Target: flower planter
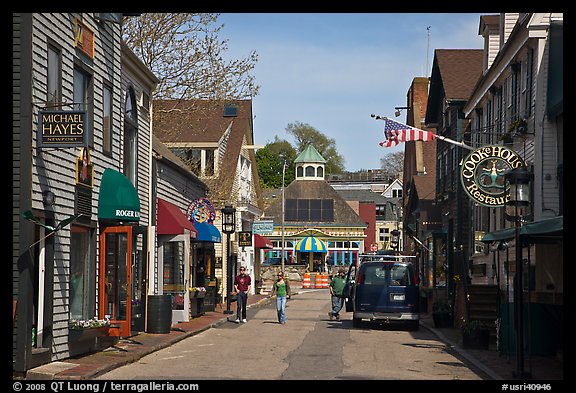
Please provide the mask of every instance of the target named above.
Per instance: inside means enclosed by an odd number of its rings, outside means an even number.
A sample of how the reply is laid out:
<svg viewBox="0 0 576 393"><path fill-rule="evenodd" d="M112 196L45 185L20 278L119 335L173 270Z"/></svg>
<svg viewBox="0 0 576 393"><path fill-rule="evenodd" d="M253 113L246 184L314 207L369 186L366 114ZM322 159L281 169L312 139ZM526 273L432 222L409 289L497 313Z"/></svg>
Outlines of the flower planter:
<svg viewBox="0 0 576 393"><path fill-rule="evenodd" d="M470 349L482 349L487 350L489 349L490 335L490 331L487 329L479 329L469 332L463 332L463 347Z"/></svg>
<svg viewBox="0 0 576 393"><path fill-rule="evenodd" d="M204 304L204 299L202 298L192 298L190 304L190 315L193 319L194 318L204 315L204 307L203 302Z"/></svg>
<svg viewBox="0 0 576 393"><path fill-rule="evenodd" d="M195 292L190 292L190 297L193 298L204 298L206 296L206 292L204 291L193 291Z"/></svg>
<svg viewBox="0 0 576 393"><path fill-rule="evenodd" d="M98 337L108 336L109 328L110 327L107 326L103 327L92 328L74 329L69 329L69 337L70 341L81 341L92 340Z"/></svg>

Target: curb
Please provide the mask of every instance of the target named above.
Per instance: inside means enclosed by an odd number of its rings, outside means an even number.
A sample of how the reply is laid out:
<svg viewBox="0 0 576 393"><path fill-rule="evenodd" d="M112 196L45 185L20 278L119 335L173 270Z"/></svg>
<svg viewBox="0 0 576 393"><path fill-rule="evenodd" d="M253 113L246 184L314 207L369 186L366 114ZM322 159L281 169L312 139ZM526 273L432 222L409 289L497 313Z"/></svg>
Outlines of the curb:
<svg viewBox="0 0 576 393"><path fill-rule="evenodd" d="M456 352L470 363L494 380L501 380L505 379L498 374L464 350L455 343L450 340L446 337L440 332L434 328L422 322L422 319L420 325L436 335L438 338L448 345L451 349L456 351Z"/></svg>

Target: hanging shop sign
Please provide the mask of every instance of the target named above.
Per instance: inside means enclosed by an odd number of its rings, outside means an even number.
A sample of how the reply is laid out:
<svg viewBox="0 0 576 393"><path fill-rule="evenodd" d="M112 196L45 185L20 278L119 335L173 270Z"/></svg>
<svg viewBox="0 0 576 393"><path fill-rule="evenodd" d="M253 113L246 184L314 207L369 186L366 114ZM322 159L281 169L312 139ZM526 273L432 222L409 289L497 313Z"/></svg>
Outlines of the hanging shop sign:
<svg viewBox="0 0 576 393"><path fill-rule="evenodd" d="M81 20L77 18L74 18L74 44L76 48L77 48L92 59L94 58L94 32Z"/></svg>
<svg viewBox="0 0 576 393"><path fill-rule="evenodd" d="M261 220L259 221L254 221L252 225L252 229L253 233L263 235L271 235L273 234L274 226L274 222L271 220Z"/></svg>
<svg viewBox="0 0 576 393"><path fill-rule="evenodd" d="M475 202L481 205L489 207L503 207L509 199L509 188L504 176L509 170L525 165L523 159L513 150L505 146L499 145L484 146L473 151L463 160L460 171L460 178L464 189L470 198Z"/></svg>
<svg viewBox="0 0 576 393"><path fill-rule="evenodd" d="M88 147L83 147L81 153L79 157L76 161L76 183L83 186L91 188L93 187L94 177L94 165L91 163L89 149Z"/></svg>
<svg viewBox="0 0 576 393"><path fill-rule="evenodd" d="M252 245L252 232L250 231L242 231L238 233L239 237L238 241L239 243L238 245L241 247L251 247Z"/></svg>
<svg viewBox="0 0 576 393"><path fill-rule="evenodd" d="M38 116L37 143L37 147L78 147L87 146L88 142L87 135L85 131L86 117L85 111L39 111Z"/></svg>

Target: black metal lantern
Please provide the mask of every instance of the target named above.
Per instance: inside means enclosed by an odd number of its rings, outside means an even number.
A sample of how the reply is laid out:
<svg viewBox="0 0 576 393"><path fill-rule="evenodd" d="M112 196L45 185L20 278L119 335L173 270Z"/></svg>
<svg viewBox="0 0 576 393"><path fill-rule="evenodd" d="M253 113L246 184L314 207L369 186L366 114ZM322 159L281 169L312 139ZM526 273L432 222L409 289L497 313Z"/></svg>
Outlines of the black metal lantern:
<svg viewBox="0 0 576 393"><path fill-rule="evenodd" d="M513 374L520 378L526 378L530 377L530 373L524 370L524 339L523 335L524 331L523 310L523 263L522 246L520 236L520 231L523 218L526 214L526 210L530 205L530 183L534 175L522 166L513 169L505 174L505 178L509 185L509 197L506 203L506 218L515 222L515 263L516 267L514 287L514 300L515 326L517 337L516 346L517 356L517 368Z"/></svg>
<svg viewBox="0 0 576 393"><path fill-rule="evenodd" d="M391 241L393 249L397 251L398 249L399 243L400 231L396 229L395 229L391 231L391 237L392 235Z"/></svg>
<svg viewBox="0 0 576 393"><path fill-rule="evenodd" d="M222 215L222 231L229 235L235 232L236 218L236 210L233 206L227 205L221 209Z"/></svg>
<svg viewBox="0 0 576 393"><path fill-rule="evenodd" d="M505 178L509 185L509 198L506 202L506 213L510 221L516 221L515 217L526 215L526 209L530 204L530 183L533 178L533 174L526 170L524 166L520 166L509 171L505 174Z"/></svg>
<svg viewBox="0 0 576 393"><path fill-rule="evenodd" d="M228 293L226 297L227 309L223 312L226 314L230 314L234 313L230 310L230 298L233 286L234 274L234 269L232 269L232 262L230 242L230 235L235 232L236 228L236 210L233 206L227 205L221 209L222 215L222 230L227 236L227 260L226 264L227 268L227 291Z"/></svg>

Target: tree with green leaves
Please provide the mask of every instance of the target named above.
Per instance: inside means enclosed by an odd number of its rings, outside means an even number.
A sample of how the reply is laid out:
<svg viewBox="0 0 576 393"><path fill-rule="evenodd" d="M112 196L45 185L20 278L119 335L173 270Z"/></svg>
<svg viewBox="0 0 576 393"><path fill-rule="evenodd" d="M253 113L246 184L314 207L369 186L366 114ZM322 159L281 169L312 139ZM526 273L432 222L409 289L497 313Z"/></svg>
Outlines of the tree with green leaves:
<svg viewBox="0 0 576 393"><path fill-rule="evenodd" d="M289 123L285 130L294 137L296 141L296 150L301 153L310 143L322 156L327 161L325 166L326 174L341 173L344 171L344 158L338 153L335 140L333 138L329 138L309 124L299 122Z"/></svg>
<svg viewBox="0 0 576 393"><path fill-rule="evenodd" d="M263 148L259 149L256 153L256 159L261 187L274 189L281 188L282 184L282 175L284 160L286 161L286 166L284 176L285 186L291 183L295 177L294 161L298 155L296 151L286 140L281 140L276 136L274 142L268 144Z"/></svg>

